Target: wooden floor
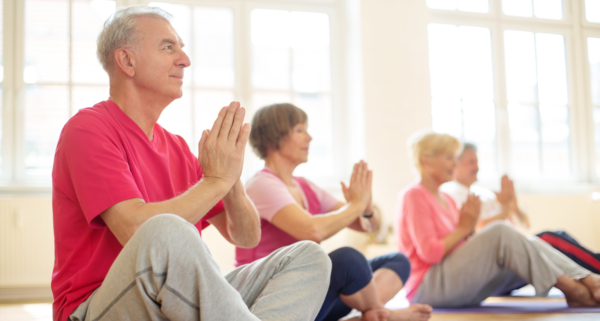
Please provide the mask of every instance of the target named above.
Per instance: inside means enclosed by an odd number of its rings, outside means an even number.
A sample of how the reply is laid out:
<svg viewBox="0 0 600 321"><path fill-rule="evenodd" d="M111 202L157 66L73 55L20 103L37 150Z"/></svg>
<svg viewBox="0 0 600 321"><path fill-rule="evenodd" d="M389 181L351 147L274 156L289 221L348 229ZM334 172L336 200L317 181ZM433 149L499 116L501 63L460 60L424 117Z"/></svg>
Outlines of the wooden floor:
<svg viewBox="0 0 600 321"><path fill-rule="evenodd" d="M578 321L596 321L600 320L600 313L581 313L559 314L478 314L470 313L466 314L454 313L434 313L431 321L465 321L486 320L495 321L518 320L541 321L557 321L561 320ZM24 304L0 304L0 321L52 321L52 312L50 303L28 303Z"/></svg>

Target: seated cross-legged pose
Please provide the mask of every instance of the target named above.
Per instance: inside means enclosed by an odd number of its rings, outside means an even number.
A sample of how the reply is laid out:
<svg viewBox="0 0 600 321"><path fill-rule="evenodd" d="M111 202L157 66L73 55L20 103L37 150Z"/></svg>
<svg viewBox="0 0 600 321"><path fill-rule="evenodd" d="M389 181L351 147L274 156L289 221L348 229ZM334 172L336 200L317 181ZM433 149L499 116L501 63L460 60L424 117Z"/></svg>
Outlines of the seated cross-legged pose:
<svg viewBox="0 0 600 321"><path fill-rule="evenodd" d="M412 268L411 277L405 286L410 302L430 304L434 307L462 307L478 305L489 296L500 294L523 280L534 286L537 296L545 296L553 285L564 293L569 306L600 306L600 277L576 265L563 265L549 259L547 255L525 237L503 221L491 223L479 233L472 236L479 216L481 204L479 198L470 194L459 212L451 196L439 191L440 185L451 180L456 164L456 154L460 148L460 143L453 136L433 133L419 133L412 136L409 147L414 163L420 174L420 181L406 187L399 195L397 211L396 230L399 247L410 259Z"/></svg>
<svg viewBox="0 0 600 321"><path fill-rule="evenodd" d="M477 152L477 147L473 144L469 143L465 143L462 151L458 158L457 165L453 175L454 180L442 184L440 190L446 193L452 198L459 209L461 208L470 192L476 195L481 199L481 210L479 220L476 226L476 230L480 230L488 224L498 220L504 220L523 230L529 229L529 220L526 214L519 208L514 188L513 181L505 174L501 179L501 188L500 192L495 193L483 187L474 184L477 180L479 170Z"/></svg>
<svg viewBox="0 0 600 321"><path fill-rule="evenodd" d="M450 196L459 210L466 201L470 193L477 195L481 201L481 208L476 230L479 231L489 224L496 221L506 221L511 226L525 230L529 229L529 220L525 213L518 207L513 181L505 174L501 179L501 191L495 193L483 187L473 185L477 180L477 176L479 169L476 145L465 143L460 154L453 174L454 180L441 185L440 190ZM587 270L537 236L531 235L526 238L542 253L563 271L571 279L578 280L591 275ZM524 281L515 283L513 288L507 287L504 294L508 294L513 290L523 286L528 283Z"/></svg>
<svg viewBox="0 0 600 321"><path fill-rule="evenodd" d="M130 7L115 13L106 23L98 38L98 56L110 79L110 99L81 110L67 122L61 133L56 151L53 172L53 210L56 256L52 280L54 320L183 320L229 321L234 320L314 320L323 302L328 286L331 263L326 253L315 242L300 242L275 252L261 261L237 269L223 277L198 233L209 224L213 224L228 241L239 247L254 247L260 239L259 216L240 182L244 151L250 131L249 124L242 124L245 112L236 101L221 110L211 130L204 131L198 145L198 159L193 155L183 139L166 131L156 123L161 113L172 101L181 97L184 70L190 63L180 38L169 22L170 15L161 9L146 7Z"/></svg>
<svg viewBox="0 0 600 321"><path fill-rule="evenodd" d="M258 246L252 249L236 248L236 264L245 264L262 258L281 247L302 240L311 240L317 242L327 239L346 227L360 231L369 232L378 230L381 218L371 205L371 187L372 173L363 161L355 164L349 186L341 184L347 203L341 202L306 179L292 176L295 168L307 160L311 137L307 131L307 115L299 108L290 104L276 104L258 109L252 121L251 145L260 157L265 160L265 168L257 173L247 184L246 192L255 205L261 218L262 235ZM425 320L429 318L431 310L430 306L416 305L404 310L390 311L384 309L384 304L400 291L409 276L410 264L404 255L397 253L379 257L369 261L359 252L349 247L344 247L329 254L332 261L331 281L325 301L316 320L337 320L346 315L354 308L362 312L362 320Z"/></svg>

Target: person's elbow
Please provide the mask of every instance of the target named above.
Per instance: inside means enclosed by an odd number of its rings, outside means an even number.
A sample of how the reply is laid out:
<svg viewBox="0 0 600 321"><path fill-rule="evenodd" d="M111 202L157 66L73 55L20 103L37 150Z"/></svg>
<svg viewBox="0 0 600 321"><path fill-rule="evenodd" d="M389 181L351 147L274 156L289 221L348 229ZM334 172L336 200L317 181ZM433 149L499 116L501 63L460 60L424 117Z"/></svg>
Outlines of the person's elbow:
<svg viewBox="0 0 600 321"><path fill-rule="evenodd" d="M261 232L260 228L256 230L249 233L243 237L234 240L233 239L231 243L240 248L248 248L246 249L254 248L259 245L261 238Z"/></svg>
<svg viewBox="0 0 600 321"><path fill-rule="evenodd" d="M309 222L303 230L302 235L299 239L301 240L305 240L312 241L318 243L319 243L326 239L326 235L322 228L317 224L314 222Z"/></svg>

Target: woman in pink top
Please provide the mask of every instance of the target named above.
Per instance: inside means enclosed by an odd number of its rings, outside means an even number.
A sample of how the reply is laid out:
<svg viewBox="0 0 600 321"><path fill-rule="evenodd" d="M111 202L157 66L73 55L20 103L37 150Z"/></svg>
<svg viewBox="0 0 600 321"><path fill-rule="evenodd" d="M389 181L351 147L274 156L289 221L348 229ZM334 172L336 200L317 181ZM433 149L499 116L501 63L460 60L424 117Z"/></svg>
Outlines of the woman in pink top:
<svg viewBox="0 0 600 321"><path fill-rule="evenodd" d="M236 248L236 264L245 264L261 258L280 248L302 240L321 242L347 227L364 232L377 231L381 219L371 205L371 172L363 161L355 165L349 186L341 185L347 203L340 202L325 191L304 178L294 177L293 172L298 165L307 161L309 144L312 139L307 132L307 115L299 108L290 104L276 104L259 109L253 118L250 143L259 156L265 160L265 168L256 174L246 185L246 192L255 205L261 217L262 236L259 245L252 249ZM316 320L337 320L345 316L354 308L364 313L361 320L426 320L430 318L431 307L424 305L415 305L404 310L388 311L383 305L399 291L408 278L410 269L409 261L403 254L396 253L376 258L368 262L360 252L346 246L329 254L332 261L332 269L329 290Z"/></svg>
<svg viewBox="0 0 600 321"><path fill-rule="evenodd" d="M538 296L545 296L553 285L563 291L570 306L598 306L600 301L600 276L588 272L579 279L570 278L556 265L540 254L539 250L522 235L502 221L490 224L477 235L472 236L480 211L480 200L471 194L459 212L450 196L439 191L440 185L453 179L453 171L456 165L456 155L461 145L453 136L433 133L417 133L411 138L409 147L415 164L420 173L420 182L408 186L399 195L397 211L396 231L399 249L409 257L412 266L411 277L405 286L410 302L430 304L434 307L461 307L478 305L488 297L502 293L523 280L533 285Z"/></svg>

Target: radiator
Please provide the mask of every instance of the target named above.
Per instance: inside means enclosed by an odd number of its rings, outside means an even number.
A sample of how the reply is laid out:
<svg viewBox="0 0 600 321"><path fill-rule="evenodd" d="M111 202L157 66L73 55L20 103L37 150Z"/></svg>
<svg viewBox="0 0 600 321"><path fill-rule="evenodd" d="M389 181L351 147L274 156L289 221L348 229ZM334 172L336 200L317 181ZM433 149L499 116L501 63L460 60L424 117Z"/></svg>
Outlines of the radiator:
<svg viewBox="0 0 600 321"><path fill-rule="evenodd" d="M0 199L0 290L10 288L39 288L49 287L54 260L54 247L51 198L15 198L13 199Z"/></svg>

